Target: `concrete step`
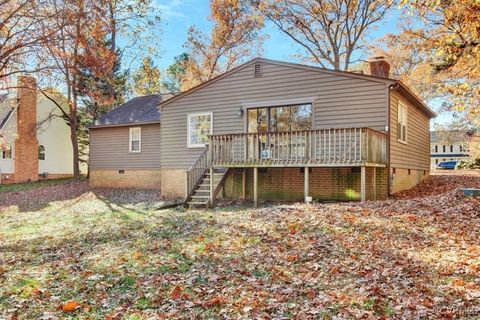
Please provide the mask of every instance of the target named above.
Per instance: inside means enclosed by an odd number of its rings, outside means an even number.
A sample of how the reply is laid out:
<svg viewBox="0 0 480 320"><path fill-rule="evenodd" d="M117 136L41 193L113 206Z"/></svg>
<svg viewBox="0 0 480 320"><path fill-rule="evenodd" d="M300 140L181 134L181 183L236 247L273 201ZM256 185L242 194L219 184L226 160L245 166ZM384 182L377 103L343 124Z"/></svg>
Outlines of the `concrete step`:
<svg viewBox="0 0 480 320"><path fill-rule="evenodd" d="M207 202L191 201L189 202L188 203L190 207L195 206L201 206L206 207L208 203L208 200Z"/></svg>

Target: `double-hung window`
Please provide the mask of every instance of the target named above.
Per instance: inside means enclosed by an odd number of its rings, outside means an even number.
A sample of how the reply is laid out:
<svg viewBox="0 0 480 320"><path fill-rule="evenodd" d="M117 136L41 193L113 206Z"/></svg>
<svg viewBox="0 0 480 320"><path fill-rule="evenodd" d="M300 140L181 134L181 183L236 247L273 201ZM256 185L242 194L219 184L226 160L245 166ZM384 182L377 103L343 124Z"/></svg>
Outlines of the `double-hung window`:
<svg viewBox="0 0 480 320"><path fill-rule="evenodd" d="M39 145L38 150L38 159L41 160L45 160L45 147L43 145Z"/></svg>
<svg viewBox="0 0 480 320"><path fill-rule="evenodd" d="M129 151L132 152L140 152L141 150L141 128L139 127L133 127L129 129Z"/></svg>
<svg viewBox="0 0 480 320"><path fill-rule="evenodd" d="M398 114L397 131L398 139L400 142L407 143L407 131L408 125L407 127L408 115L408 109L406 105L399 101L398 106Z"/></svg>
<svg viewBox="0 0 480 320"><path fill-rule="evenodd" d="M211 135L213 132L213 112L203 112L201 113L194 113L188 114L188 123L187 132L188 130L187 139L187 148L197 148L204 147L208 142L208 135Z"/></svg>
<svg viewBox="0 0 480 320"><path fill-rule="evenodd" d="M12 149L11 145L7 144L9 145L4 146L1 153L3 159L11 159L12 157Z"/></svg>

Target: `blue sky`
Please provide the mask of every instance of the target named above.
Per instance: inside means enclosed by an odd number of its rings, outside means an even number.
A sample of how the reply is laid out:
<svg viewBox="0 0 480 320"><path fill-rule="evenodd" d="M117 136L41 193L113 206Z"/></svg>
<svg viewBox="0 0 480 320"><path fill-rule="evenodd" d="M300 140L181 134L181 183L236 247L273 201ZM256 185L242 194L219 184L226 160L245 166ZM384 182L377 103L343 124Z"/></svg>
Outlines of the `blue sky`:
<svg viewBox="0 0 480 320"><path fill-rule="evenodd" d="M173 58L183 52L182 46L186 40L188 30L189 26L193 25L208 33L212 25L208 19L209 13L209 0L157 0L157 5L161 12L162 21L161 48L162 56L156 60L157 65L164 68L173 62ZM298 52L298 46L295 46L290 39L277 30L272 25L267 25L264 32L270 36L263 46L264 52L263 57L273 59L291 61L295 61L292 55ZM389 15L382 24L370 33L368 38L369 42L381 37L388 33L395 33L397 29L397 21L401 10L395 9Z"/></svg>
<svg viewBox="0 0 480 320"><path fill-rule="evenodd" d="M173 62L174 57L184 52L183 47L187 37L188 28L193 25L202 30L208 33L211 27L211 23L208 19L209 13L209 0L156 0L158 8L161 12L162 24L162 32L160 41L161 45L161 56L155 61L158 66L163 69L167 68ZM295 62L294 54L298 52L299 47L294 45L292 41L268 23L264 31L269 36L263 46L263 56L267 58L279 60ZM368 43L374 43L375 39L380 38L389 33L394 33L398 32L398 23L402 13L400 9L396 8L389 13L382 23L369 32L367 39ZM444 123L451 119L449 114L443 114L435 119L434 123ZM437 102L430 106L435 110Z"/></svg>

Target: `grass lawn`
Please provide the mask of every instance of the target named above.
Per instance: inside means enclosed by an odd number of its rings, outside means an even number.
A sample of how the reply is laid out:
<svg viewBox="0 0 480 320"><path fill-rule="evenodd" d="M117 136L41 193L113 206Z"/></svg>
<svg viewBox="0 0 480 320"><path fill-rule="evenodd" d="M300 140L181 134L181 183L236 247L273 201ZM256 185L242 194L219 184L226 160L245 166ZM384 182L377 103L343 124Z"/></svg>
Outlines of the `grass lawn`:
<svg viewBox="0 0 480 320"><path fill-rule="evenodd" d="M228 207L207 211L175 209L157 211L153 208L165 201L153 192L92 190L83 182L33 189L0 198L0 319L150 319L205 318L209 319L240 318L298 319L361 318L438 318L480 315L480 199L465 198L454 190L460 185L480 188L480 177L452 177L438 182L442 193L415 198L415 193L403 194L401 199L374 202L303 205L299 204L268 206L262 208Z"/></svg>
<svg viewBox="0 0 480 320"><path fill-rule="evenodd" d="M42 188L71 182L74 179L70 178L62 178L60 179L59 179L42 180L38 182L34 182L14 184L0 184L0 193L7 192L19 192L32 189L38 188Z"/></svg>

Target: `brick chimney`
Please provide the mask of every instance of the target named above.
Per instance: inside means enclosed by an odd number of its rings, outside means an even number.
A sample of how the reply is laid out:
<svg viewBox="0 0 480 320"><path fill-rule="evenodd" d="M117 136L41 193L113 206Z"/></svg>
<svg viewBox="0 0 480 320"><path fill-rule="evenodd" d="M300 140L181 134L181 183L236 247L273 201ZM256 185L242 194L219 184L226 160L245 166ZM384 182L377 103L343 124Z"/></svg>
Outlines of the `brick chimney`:
<svg viewBox="0 0 480 320"><path fill-rule="evenodd" d="M31 77L24 76L18 78L17 86L18 86L17 96L18 100L17 117L17 138L15 141L15 174L14 178L15 182L38 181L38 145L36 125L37 111L37 103L36 80Z"/></svg>
<svg viewBox="0 0 480 320"><path fill-rule="evenodd" d="M370 75L385 78L389 78L390 66L390 65L386 60L384 56L374 56L369 60L370 68Z"/></svg>

